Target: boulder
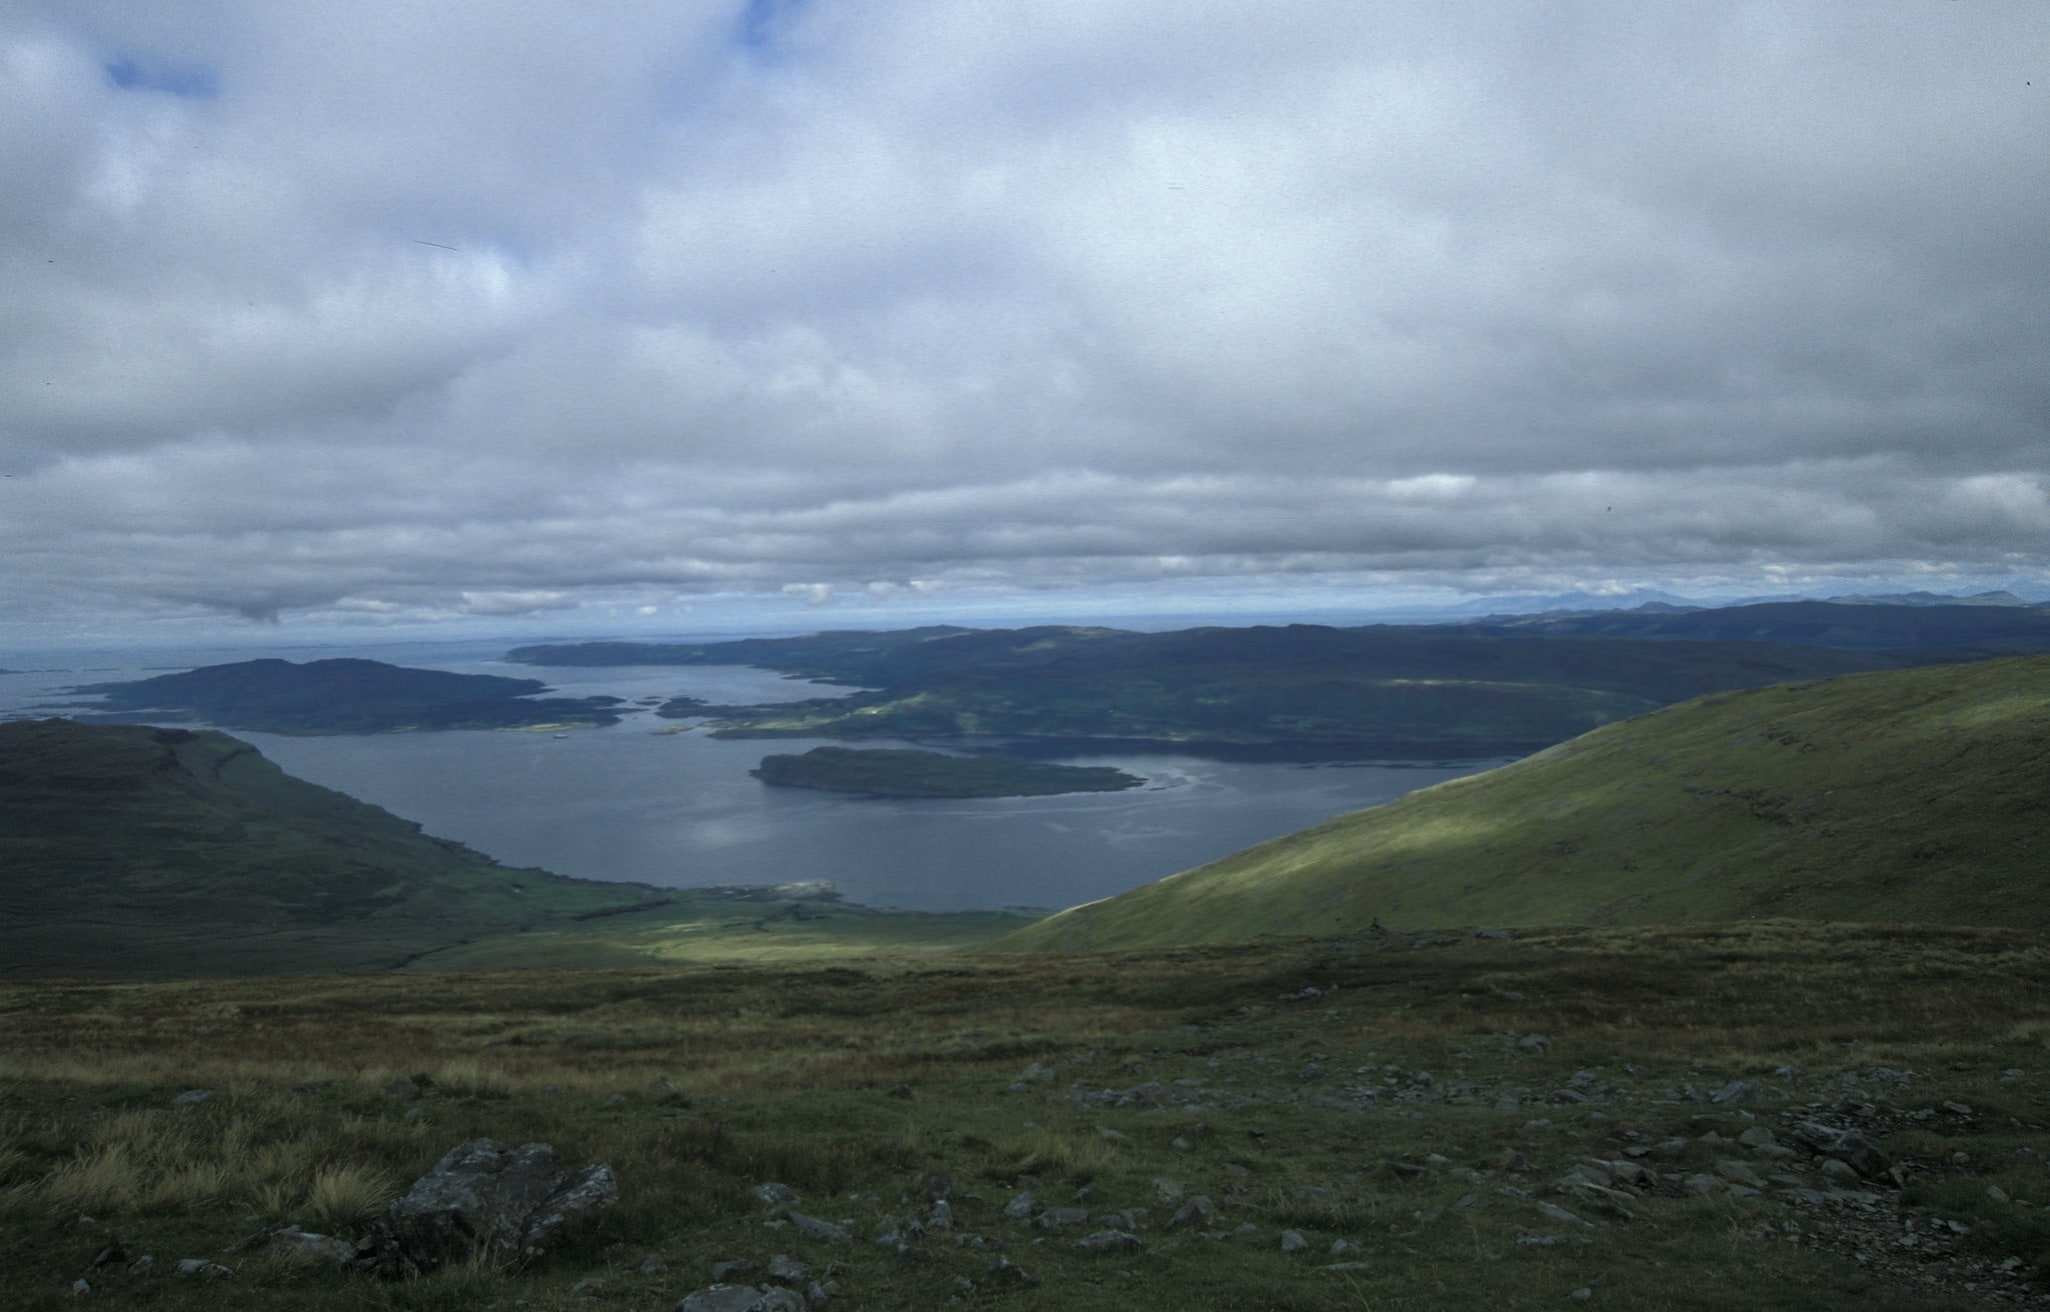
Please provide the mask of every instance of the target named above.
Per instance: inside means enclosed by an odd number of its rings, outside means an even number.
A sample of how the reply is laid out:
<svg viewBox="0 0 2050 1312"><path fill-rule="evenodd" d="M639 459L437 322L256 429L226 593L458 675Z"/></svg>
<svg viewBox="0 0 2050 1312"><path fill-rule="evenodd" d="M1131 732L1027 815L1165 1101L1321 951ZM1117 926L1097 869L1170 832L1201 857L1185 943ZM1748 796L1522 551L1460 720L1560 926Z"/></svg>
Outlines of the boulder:
<svg viewBox="0 0 2050 1312"><path fill-rule="evenodd" d="M610 1166L600 1163L572 1172L563 1168L554 1147L536 1142L509 1149L493 1140L479 1139L451 1149L430 1171L390 1204L372 1230L370 1265L395 1276L432 1270L448 1262L477 1258L500 1265L520 1265L541 1256L569 1224L616 1201L619 1188Z"/></svg>

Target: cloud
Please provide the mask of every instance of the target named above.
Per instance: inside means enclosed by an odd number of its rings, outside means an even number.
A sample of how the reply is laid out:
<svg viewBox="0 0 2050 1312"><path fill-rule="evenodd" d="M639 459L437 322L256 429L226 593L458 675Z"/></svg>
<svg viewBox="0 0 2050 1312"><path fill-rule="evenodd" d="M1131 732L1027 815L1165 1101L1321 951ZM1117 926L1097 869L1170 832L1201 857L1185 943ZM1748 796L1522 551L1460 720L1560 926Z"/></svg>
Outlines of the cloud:
<svg viewBox="0 0 2050 1312"><path fill-rule="evenodd" d="M2035 77L2044 28L2025 6L1568 4L1519 11L1282 0L1270 5L1058 4L1008 11L914 0L710 5L603 15L553 0L494 7L36 2L0 21L0 279L0 538L12 611L415 618L625 612L727 594L887 607L996 592L1669 584L1754 590L1833 577L1985 577L2050 588L2042 470L2050 467L2050 275L2035 254L2050 184L2050 78Z"/></svg>

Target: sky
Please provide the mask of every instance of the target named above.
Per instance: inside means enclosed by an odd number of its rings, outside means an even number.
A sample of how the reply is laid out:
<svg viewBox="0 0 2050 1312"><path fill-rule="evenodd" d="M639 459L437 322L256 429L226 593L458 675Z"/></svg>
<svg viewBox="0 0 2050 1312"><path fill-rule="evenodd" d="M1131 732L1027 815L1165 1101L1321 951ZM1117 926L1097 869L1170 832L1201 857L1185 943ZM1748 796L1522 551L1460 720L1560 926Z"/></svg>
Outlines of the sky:
<svg viewBox="0 0 2050 1312"><path fill-rule="evenodd" d="M0 638L19 643L145 635L678 630L772 617L841 628L973 615L1334 609L1518 594L1824 595L1889 588L2050 596L2050 12L2039 0L1466 3L1342 0L695 0L687 5L576 0L12 0L0 20Z"/></svg>

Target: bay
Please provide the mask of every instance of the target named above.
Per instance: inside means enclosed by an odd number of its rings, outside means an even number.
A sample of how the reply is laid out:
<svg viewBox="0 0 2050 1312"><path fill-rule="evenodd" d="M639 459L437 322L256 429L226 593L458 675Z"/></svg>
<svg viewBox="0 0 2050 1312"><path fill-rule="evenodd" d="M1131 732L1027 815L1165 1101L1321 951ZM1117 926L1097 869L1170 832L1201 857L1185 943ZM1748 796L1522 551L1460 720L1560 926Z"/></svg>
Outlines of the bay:
<svg viewBox="0 0 2050 1312"><path fill-rule="evenodd" d="M577 877L678 887L829 880L856 903L921 910L1067 906L1102 898L1414 789L1493 766L1500 761L1290 764L1222 762L1189 755L1115 752L1058 757L1063 763L1116 766L1147 781L1126 792L997 799L873 799L764 785L747 773L766 753L801 752L826 740L718 740L632 705L620 725L561 733L482 731L292 737L238 731L284 770L378 805L513 866L534 866ZM424 668L539 678L566 696L605 694L636 700L685 695L719 703L796 699L844 692L742 667L527 667L495 662L502 645L467 643L276 650L45 653L33 674L0 676L0 710L17 716L58 687L272 654L299 661L348 654Z"/></svg>

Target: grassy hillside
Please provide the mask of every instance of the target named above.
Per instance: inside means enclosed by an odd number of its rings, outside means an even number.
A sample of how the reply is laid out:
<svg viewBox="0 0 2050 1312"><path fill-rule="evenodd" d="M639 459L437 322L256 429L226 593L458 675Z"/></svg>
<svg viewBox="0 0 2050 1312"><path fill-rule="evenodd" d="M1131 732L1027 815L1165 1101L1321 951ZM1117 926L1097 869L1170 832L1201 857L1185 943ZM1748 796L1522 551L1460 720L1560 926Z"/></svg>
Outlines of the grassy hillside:
<svg viewBox="0 0 2050 1312"><path fill-rule="evenodd" d="M42 720L0 724L0 934L8 946L0 970L13 975L65 973L92 976L206 975L383 967L480 935L576 922L657 900L656 889L570 880L538 871L507 869L468 849L432 838L387 811L288 776L247 744L222 733Z"/></svg>
<svg viewBox="0 0 2050 1312"><path fill-rule="evenodd" d="M0 985L0 1307L147 1307L157 1312L670 1309L733 1262L726 1283L833 1281L826 1308L1437 1312L1447 1308L1793 1312L1850 1306L1904 1312L2019 1305L2050 1259L2050 1175L2043 1160L2050 963L2043 933L2000 931L1779 925L1547 932L1496 940L1299 942L1069 959L892 960L560 974L394 975L144 984ZM609 1161L620 1179L620 1202L525 1271L459 1263L424 1278L390 1281L262 1245L266 1230L288 1223L348 1239L450 1147L481 1137L554 1144L568 1165ZM1838 1158L1816 1151L1814 1125L1866 1137ZM184 1258L233 1269L218 1279L178 1274ZM773 1181L796 1199L773 1207L754 1192ZM806 1233L789 1212L847 1229ZM947 1194L945 1218L919 1197Z"/></svg>
<svg viewBox="0 0 2050 1312"><path fill-rule="evenodd" d="M1354 813L1108 900L1070 910L1002 941L1016 950L1066 950L1250 938L1265 933L1360 932L1377 919L1390 926L1637 924L1784 916L1812 919L2050 926L2050 657L1874 674L1710 696L1602 729L1500 770L1439 785L1380 808Z"/></svg>

